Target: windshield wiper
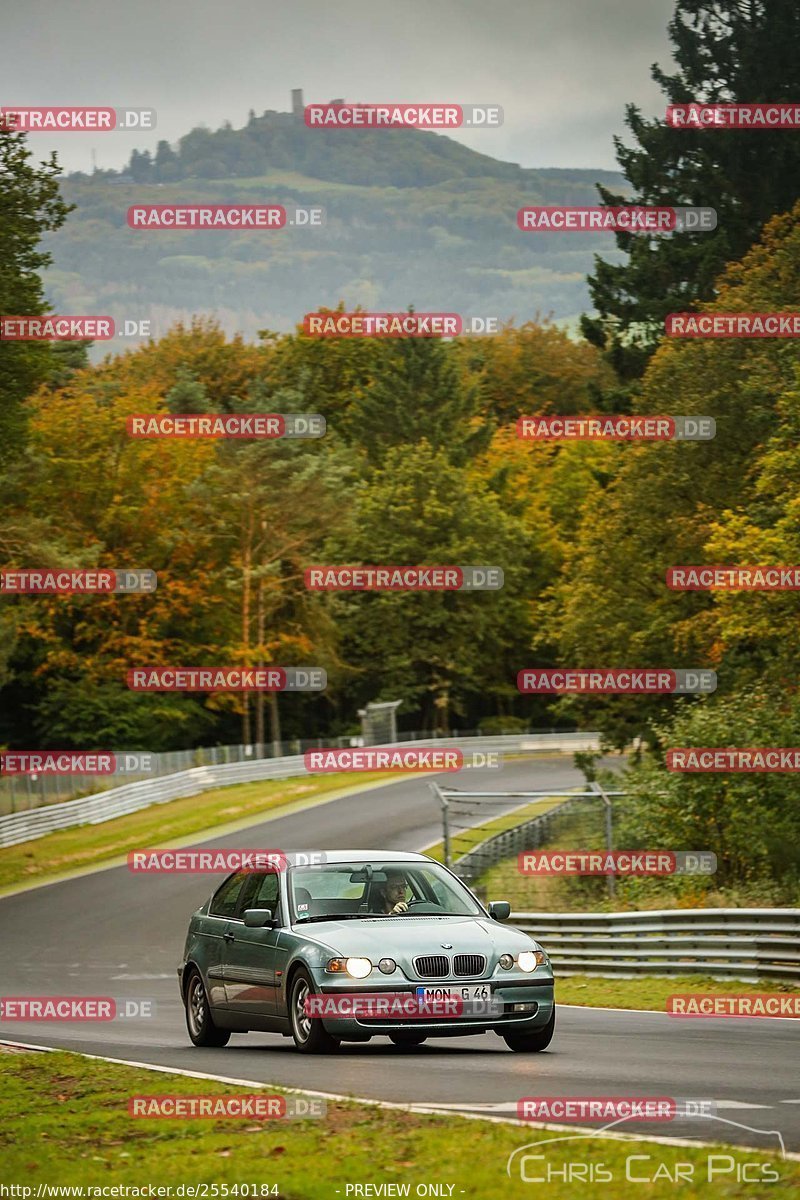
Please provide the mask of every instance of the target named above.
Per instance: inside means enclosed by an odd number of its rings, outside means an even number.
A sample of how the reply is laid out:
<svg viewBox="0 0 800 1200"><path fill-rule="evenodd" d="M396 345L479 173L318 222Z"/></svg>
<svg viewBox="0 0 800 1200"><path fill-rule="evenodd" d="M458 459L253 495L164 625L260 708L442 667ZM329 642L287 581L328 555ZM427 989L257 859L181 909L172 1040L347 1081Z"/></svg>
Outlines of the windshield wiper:
<svg viewBox="0 0 800 1200"><path fill-rule="evenodd" d="M319 914L307 916L296 916L296 923L308 923L332 920L359 919L363 914L347 912L336 914Z"/></svg>
<svg viewBox="0 0 800 1200"><path fill-rule="evenodd" d="M386 915L403 916L430 916L434 917L449 916L470 916L475 914L460 913L456 912L440 911L432 913L422 913L418 912L413 909L407 910L409 911L393 914L388 914Z"/></svg>

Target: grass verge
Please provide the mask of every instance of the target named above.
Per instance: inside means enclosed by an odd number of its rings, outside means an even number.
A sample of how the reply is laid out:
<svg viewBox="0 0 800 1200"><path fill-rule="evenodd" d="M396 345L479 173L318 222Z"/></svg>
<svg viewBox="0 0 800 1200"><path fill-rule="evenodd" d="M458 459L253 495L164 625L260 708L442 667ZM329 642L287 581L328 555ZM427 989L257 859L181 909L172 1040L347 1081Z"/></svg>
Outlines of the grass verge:
<svg viewBox="0 0 800 1200"><path fill-rule="evenodd" d="M530 804L498 816L484 823L469 828L451 837L451 858L454 860L466 853L481 842L495 835L522 823L531 817L538 815L563 802L563 797L538 799ZM440 841L425 849L424 853L440 862L444 862L444 843Z"/></svg>
<svg viewBox="0 0 800 1200"><path fill-rule="evenodd" d="M0 893L26 883L42 881L115 859L131 850L149 846L163 847L194 834L213 833L220 826L243 825L265 814L278 815L278 810L289 805L308 803L408 776L407 772L357 772L235 785L149 807L98 825L84 825L49 834L44 837L0 850Z"/></svg>
<svg viewBox="0 0 800 1200"><path fill-rule="evenodd" d="M441 1190L427 1194L473 1198L531 1196L530 1183L506 1175L507 1156L530 1143L558 1136L558 1132L442 1116L430 1116L342 1102L330 1102L325 1118L301 1121L130 1118L126 1107L131 1095L182 1094L231 1095L256 1090L132 1068L60 1053L0 1053L0 1149L4 1163L3 1182L32 1189L21 1200L36 1196L38 1185L165 1187L208 1184L208 1197L276 1196L285 1200L346 1200L354 1184L395 1185L392 1190L359 1194L416 1195L419 1185L440 1185ZM529 1149L546 1157L526 1168L534 1175L563 1170L566 1162L600 1164L615 1182L605 1193L617 1197L641 1197L641 1183L626 1183L626 1158L646 1154L635 1163L636 1175L654 1180L645 1191L649 1198L672 1197L677 1163L693 1172L692 1196L743 1198L753 1196L753 1182L737 1182L738 1164L750 1163L750 1179L774 1172L770 1196L788 1195L800 1188L800 1163L771 1154L731 1148L670 1147L638 1139L625 1142L594 1137ZM547 1183L548 1198L562 1200L575 1195L576 1184L556 1175ZM709 1182L708 1173L727 1168Z"/></svg>
<svg viewBox="0 0 800 1200"><path fill-rule="evenodd" d="M647 976L631 979L596 977L585 975L559 976L556 969L556 1000L563 1004L645 1010L665 1011L667 999L670 995L684 993L734 994L764 992L797 995L800 988L766 979L755 983L716 979L700 975L661 977Z"/></svg>

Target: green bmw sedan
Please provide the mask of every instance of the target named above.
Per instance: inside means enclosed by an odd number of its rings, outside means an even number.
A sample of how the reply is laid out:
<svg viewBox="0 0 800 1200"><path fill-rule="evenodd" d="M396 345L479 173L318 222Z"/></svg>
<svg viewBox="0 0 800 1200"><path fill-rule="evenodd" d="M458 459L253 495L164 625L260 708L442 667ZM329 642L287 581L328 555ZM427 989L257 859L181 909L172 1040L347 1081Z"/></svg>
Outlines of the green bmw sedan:
<svg viewBox="0 0 800 1200"><path fill-rule="evenodd" d="M423 855L398 851L286 852L279 869L239 871L229 876L192 916L178 973L189 1036L196 1046L224 1046L232 1034L256 1031L290 1036L301 1053L322 1053L336 1049L342 1041L363 1042L384 1035L400 1046L418 1046L428 1038L497 1032L514 1052L540 1052L550 1044L555 1026L554 981L548 954L528 934L507 925L511 905L498 900L485 907L451 870Z"/></svg>

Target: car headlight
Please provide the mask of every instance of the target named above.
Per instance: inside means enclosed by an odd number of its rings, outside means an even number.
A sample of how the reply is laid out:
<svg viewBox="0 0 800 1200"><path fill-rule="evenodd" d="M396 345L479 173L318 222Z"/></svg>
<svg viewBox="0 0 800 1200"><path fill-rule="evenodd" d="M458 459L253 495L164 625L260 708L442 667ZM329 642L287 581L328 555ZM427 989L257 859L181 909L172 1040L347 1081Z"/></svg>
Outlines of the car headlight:
<svg viewBox="0 0 800 1200"><path fill-rule="evenodd" d="M398 968L395 960L388 958L383 958L378 962L378 967L381 972L388 975L393 973Z"/></svg>
<svg viewBox="0 0 800 1200"><path fill-rule="evenodd" d="M512 969L514 965L514 959L512 955L507 953L503 953L498 960L501 968L508 970Z"/></svg>
<svg viewBox="0 0 800 1200"><path fill-rule="evenodd" d="M349 958L335 958L328 960L325 966L325 972L332 973L346 974L356 978L364 978L372 972L373 965L369 959L353 957Z"/></svg>
<svg viewBox="0 0 800 1200"><path fill-rule="evenodd" d="M346 959L346 969L348 974L355 978L364 978L370 974L372 970L372 964L370 960L366 958L354 958Z"/></svg>
<svg viewBox="0 0 800 1200"><path fill-rule="evenodd" d="M517 958L517 964L520 970L527 973L534 971L538 965L543 965L546 961L546 956L543 951L521 951Z"/></svg>

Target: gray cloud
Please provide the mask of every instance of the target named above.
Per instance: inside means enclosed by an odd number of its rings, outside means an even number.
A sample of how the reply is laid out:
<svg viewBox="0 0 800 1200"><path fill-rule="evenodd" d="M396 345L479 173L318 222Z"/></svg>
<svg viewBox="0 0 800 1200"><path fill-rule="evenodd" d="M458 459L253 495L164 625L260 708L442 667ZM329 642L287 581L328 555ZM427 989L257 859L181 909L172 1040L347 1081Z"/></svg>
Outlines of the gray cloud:
<svg viewBox="0 0 800 1200"><path fill-rule="evenodd" d="M249 109L288 109L290 88L304 87L306 102L341 97L366 101L446 101L502 104L506 114L502 129L458 132L458 138L475 149L528 166L615 167L611 136L623 132L623 105L632 99L653 115L663 112L663 100L649 76L651 62L670 63L666 28L674 0L408 0L400 4L362 0L294 0L138 0L129 6L102 0L27 0L26 5L4 5L0 70L3 104L147 106L158 110L156 133L32 135L30 142L44 153L56 148L66 169L90 170L92 149L100 167L121 167L133 147L153 149L159 137L172 142L196 125L244 124Z"/></svg>

